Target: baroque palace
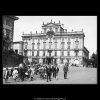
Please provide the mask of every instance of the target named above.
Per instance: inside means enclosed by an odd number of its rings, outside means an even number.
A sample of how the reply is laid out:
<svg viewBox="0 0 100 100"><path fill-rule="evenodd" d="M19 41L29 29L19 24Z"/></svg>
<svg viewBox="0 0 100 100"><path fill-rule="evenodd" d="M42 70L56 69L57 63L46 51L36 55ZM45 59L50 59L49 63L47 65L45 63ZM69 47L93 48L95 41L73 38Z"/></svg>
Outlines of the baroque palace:
<svg viewBox="0 0 100 100"><path fill-rule="evenodd" d="M42 31L39 33L38 34L36 30L36 32L34 35L31 31L29 34L24 34L24 32L22 36L23 44L23 55L28 57L28 60L31 62L36 60L37 61L41 63L45 63L47 64L51 63L51 64L55 63L60 64L64 64L65 62L69 62L71 64L78 64L76 65L82 66L87 65L87 61L89 58L89 52L84 45L84 39L85 35L84 34L83 29L80 31L74 31L68 32L66 31L68 30L63 28L63 24L60 23L60 20L58 23L52 22L52 20L51 19L50 23L44 24L44 22L43 21L42 27Z"/></svg>

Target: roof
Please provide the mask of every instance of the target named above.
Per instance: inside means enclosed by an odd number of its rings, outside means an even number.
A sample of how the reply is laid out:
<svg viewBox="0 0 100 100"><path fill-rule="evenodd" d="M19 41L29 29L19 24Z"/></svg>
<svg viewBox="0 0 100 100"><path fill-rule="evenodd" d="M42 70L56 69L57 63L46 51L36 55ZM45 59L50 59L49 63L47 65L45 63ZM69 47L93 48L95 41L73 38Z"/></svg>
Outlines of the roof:
<svg viewBox="0 0 100 100"><path fill-rule="evenodd" d="M22 41L15 41L17 42L11 42L14 44L20 43L19 44L24 42Z"/></svg>
<svg viewBox="0 0 100 100"><path fill-rule="evenodd" d="M66 36L75 35L73 36L80 35L78 36L83 35L83 36L85 35L81 33L71 32L62 32L64 33L58 32L60 33L54 33L54 36ZM48 34L44 34L39 33L35 34L23 34L22 36L23 38L34 37L42 37L43 36L44 37Z"/></svg>
<svg viewBox="0 0 100 100"><path fill-rule="evenodd" d="M84 50L88 52L89 54L89 50L84 46Z"/></svg>
<svg viewBox="0 0 100 100"><path fill-rule="evenodd" d="M6 15L9 17L15 20L18 20L19 18L15 16Z"/></svg>
<svg viewBox="0 0 100 100"><path fill-rule="evenodd" d="M55 25L56 26L60 26L62 25L58 23L54 23L50 22L51 23L43 24L42 27L45 27L51 24Z"/></svg>

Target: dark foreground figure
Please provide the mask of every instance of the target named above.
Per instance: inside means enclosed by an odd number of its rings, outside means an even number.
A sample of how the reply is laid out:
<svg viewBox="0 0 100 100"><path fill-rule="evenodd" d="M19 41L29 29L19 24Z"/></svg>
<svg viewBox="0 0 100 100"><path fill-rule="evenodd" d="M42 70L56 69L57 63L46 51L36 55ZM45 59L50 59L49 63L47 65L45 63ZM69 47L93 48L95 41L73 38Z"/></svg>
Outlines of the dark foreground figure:
<svg viewBox="0 0 100 100"><path fill-rule="evenodd" d="M69 64L67 63L66 62L63 68L64 74L64 79L67 79L68 67Z"/></svg>
<svg viewBox="0 0 100 100"><path fill-rule="evenodd" d="M48 83L48 80L51 81L51 74L52 72L51 65L48 65L46 68L47 80Z"/></svg>

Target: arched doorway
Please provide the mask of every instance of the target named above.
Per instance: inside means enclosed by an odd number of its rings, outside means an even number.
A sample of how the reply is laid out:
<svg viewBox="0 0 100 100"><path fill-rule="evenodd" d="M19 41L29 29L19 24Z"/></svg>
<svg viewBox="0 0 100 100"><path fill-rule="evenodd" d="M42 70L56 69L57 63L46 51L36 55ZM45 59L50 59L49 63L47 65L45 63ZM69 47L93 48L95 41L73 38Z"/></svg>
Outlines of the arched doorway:
<svg viewBox="0 0 100 100"><path fill-rule="evenodd" d="M53 57L46 57L46 64L53 64Z"/></svg>
<svg viewBox="0 0 100 100"><path fill-rule="evenodd" d="M74 65L77 66L79 66L80 63L78 59L75 59L74 61Z"/></svg>

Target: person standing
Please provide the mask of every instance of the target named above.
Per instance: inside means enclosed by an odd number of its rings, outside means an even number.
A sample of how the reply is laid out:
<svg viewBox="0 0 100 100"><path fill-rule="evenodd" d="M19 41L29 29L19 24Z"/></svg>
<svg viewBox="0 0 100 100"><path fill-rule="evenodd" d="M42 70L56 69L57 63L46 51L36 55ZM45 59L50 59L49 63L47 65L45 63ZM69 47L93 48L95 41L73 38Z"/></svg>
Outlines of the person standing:
<svg viewBox="0 0 100 100"><path fill-rule="evenodd" d="M8 68L6 68L5 77L5 83L9 82L8 81L9 76L9 72Z"/></svg>
<svg viewBox="0 0 100 100"><path fill-rule="evenodd" d="M47 78L47 83L49 79L50 82L51 80L51 67L50 66L52 65L48 65L46 68Z"/></svg>
<svg viewBox="0 0 100 100"><path fill-rule="evenodd" d="M17 68L15 68L12 73L13 78L16 82L17 76L18 78L18 73Z"/></svg>
<svg viewBox="0 0 100 100"><path fill-rule="evenodd" d="M56 78L58 75L59 69L56 63Z"/></svg>
<svg viewBox="0 0 100 100"><path fill-rule="evenodd" d="M55 80L56 78L56 64L54 67L54 73L53 71L54 75Z"/></svg>
<svg viewBox="0 0 100 100"><path fill-rule="evenodd" d="M64 68L63 66L64 75L64 79L67 79L67 75L68 69L68 63L65 63Z"/></svg>
<svg viewBox="0 0 100 100"><path fill-rule="evenodd" d="M54 78L54 64L52 67L52 72Z"/></svg>

